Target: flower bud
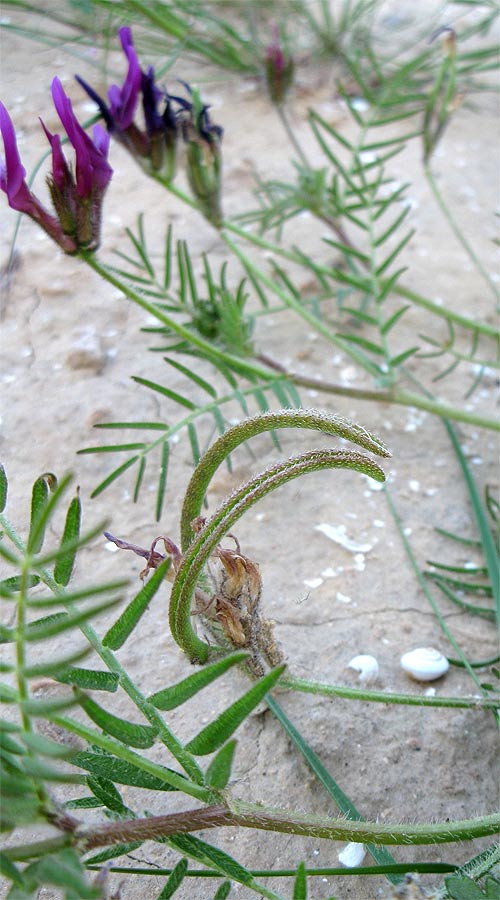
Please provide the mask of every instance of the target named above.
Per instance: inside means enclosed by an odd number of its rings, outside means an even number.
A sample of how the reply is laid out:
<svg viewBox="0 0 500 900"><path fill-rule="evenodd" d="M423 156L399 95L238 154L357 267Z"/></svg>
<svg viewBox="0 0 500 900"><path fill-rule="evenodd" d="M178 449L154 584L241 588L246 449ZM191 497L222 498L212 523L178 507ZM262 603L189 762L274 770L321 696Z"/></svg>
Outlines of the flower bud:
<svg viewBox="0 0 500 900"><path fill-rule="evenodd" d="M182 120L183 137L186 143L187 171L188 180L194 195L198 201L203 214L217 228L221 226L223 219L221 208L221 175L222 165L221 144L223 131L221 127L211 123L207 106L202 105L198 92L192 90L193 104L185 104L189 115Z"/></svg>
<svg viewBox="0 0 500 900"><path fill-rule="evenodd" d="M273 41L267 48L265 60L265 68L266 82L269 95L272 102L278 105L283 103L293 80L294 68L295 68L293 59L282 48L279 30L276 25L273 30Z"/></svg>

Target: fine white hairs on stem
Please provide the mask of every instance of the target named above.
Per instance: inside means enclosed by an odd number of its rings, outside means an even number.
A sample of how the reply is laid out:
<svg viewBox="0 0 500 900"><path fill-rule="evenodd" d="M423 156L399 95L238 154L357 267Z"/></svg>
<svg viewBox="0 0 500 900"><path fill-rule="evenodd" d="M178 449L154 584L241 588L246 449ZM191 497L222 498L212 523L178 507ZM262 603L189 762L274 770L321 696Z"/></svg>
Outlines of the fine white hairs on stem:
<svg viewBox="0 0 500 900"><path fill-rule="evenodd" d="M358 679L360 683L367 683L373 681L377 678L379 671L379 665L375 657L368 655L357 655L348 662L347 667L353 669L359 673Z"/></svg>
<svg viewBox="0 0 500 900"><path fill-rule="evenodd" d="M437 679L444 675L449 669L449 663L446 657L441 654L437 649L430 647L421 647L413 650L402 655L400 661L401 667L415 680L423 682L432 681Z"/></svg>
<svg viewBox="0 0 500 900"><path fill-rule="evenodd" d="M338 857L339 862L345 867L352 868L361 865L366 853L365 845L361 843L350 842L339 852Z"/></svg>

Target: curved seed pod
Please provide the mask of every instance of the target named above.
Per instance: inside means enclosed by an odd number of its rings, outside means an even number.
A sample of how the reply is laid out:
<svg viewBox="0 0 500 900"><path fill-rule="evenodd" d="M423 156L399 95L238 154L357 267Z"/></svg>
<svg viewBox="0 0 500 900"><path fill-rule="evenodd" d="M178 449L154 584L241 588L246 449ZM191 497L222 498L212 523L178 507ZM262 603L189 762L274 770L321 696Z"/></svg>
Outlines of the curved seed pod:
<svg viewBox="0 0 500 900"><path fill-rule="evenodd" d="M259 414L238 424L224 433L209 449L201 459L192 476L186 491L181 517L181 545L183 552L194 538L191 522L199 516L207 489L212 478L220 465L236 447L258 434L279 428L296 427L314 430L344 438L379 456L387 458L391 456L390 452L380 440L361 426L347 419L312 409L296 409L290 408Z"/></svg>
<svg viewBox="0 0 500 900"><path fill-rule="evenodd" d="M231 495L205 524L185 553L174 582L170 599L169 622L174 639L193 661L205 662L209 655L209 645L197 637L191 626L191 600L203 567L219 542L250 506L281 485L309 472L332 468L346 468L361 472L381 481L385 480L384 472L377 463L357 451L314 450L280 463L257 476Z"/></svg>

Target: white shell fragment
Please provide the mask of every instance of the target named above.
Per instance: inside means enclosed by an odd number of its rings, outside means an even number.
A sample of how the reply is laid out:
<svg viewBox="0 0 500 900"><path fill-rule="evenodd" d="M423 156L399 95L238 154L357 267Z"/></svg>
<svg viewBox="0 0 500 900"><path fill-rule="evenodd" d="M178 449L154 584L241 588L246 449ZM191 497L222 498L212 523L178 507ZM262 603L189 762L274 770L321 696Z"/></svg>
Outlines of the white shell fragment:
<svg viewBox="0 0 500 900"><path fill-rule="evenodd" d="M364 844L353 842L347 844L341 852L339 852L338 857L339 862L344 866L349 868L359 866L362 862L365 856L366 852Z"/></svg>
<svg viewBox="0 0 500 900"><path fill-rule="evenodd" d="M325 522L315 526L315 529L323 533L326 537L339 544L345 549L353 553L367 553L372 549L372 545L367 543L359 543L349 538L346 532L346 527L343 525L332 525Z"/></svg>
<svg viewBox="0 0 500 900"><path fill-rule="evenodd" d="M368 655L359 655L350 660L350 662L346 666L353 669L359 673L359 682L366 683L374 680L377 678L379 671L379 665L375 657Z"/></svg>
<svg viewBox="0 0 500 900"><path fill-rule="evenodd" d="M436 680L445 674L449 668L448 660L437 649L430 647L417 648L401 656L400 663L402 668L415 680L424 682Z"/></svg>

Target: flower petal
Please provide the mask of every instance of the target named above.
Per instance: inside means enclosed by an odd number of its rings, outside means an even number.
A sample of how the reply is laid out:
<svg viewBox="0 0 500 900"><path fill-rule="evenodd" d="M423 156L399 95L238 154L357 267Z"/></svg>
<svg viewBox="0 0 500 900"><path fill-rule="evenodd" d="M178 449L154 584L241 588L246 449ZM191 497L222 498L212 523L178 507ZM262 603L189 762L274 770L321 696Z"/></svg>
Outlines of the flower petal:
<svg viewBox="0 0 500 900"><path fill-rule="evenodd" d="M79 123L73 111L71 102L64 92L62 85L59 79L55 77L52 83L52 95L56 109L70 141L75 150L76 158L76 184L78 195L82 198L89 197L95 187L102 193L111 179L112 170L107 161L105 153L95 145ZM107 150L109 143L103 139L102 129L97 131L97 138L99 145Z"/></svg>
<svg viewBox="0 0 500 900"><path fill-rule="evenodd" d="M132 33L128 25L119 29L119 34L123 50L127 57L129 65L127 75L121 89L116 85L112 85L107 92L110 103L110 111L116 127L121 130L125 130L132 124L137 106L141 84L142 74L139 62L133 44Z"/></svg>
<svg viewBox="0 0 500 900"><path fill-rule="evenodd" d="M34 198L25 181L26 171L21 162L17 146L15 131L12 121L4 105L0 101L0 125L5 151L5 163L0 165L0 188L6 193L10 207L21 212L31 213L34 208Z"/></svg>

